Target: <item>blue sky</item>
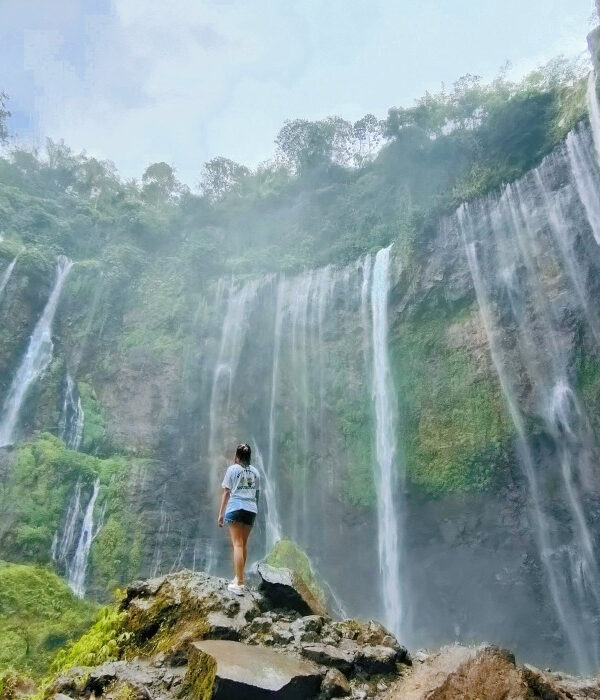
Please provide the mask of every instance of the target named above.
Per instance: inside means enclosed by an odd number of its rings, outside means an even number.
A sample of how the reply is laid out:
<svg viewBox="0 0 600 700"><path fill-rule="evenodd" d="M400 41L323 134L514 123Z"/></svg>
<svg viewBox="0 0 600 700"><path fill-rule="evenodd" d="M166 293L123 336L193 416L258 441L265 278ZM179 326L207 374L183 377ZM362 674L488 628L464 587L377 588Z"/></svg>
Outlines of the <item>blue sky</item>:
<svg viewBox="0 0 600 700"><path fill-rule="evenodd" d="M492 79L507 60L515 78L558 54L575 55L585 51L593 6L592 0L281 0L13 0L0 0L0 87L10 94L11 130L21 142L42 143L45 137L63 138L72 148L114 161L124 177L139 177L148 163L164 160L172 164L183 181L195 185L204 162L220 154L252 166L274 154L274 139L285 118L317 119L334 113L354 121L369 111L383 118L391 105L409 105L426 90L434 91L468 72Z"/></svg>

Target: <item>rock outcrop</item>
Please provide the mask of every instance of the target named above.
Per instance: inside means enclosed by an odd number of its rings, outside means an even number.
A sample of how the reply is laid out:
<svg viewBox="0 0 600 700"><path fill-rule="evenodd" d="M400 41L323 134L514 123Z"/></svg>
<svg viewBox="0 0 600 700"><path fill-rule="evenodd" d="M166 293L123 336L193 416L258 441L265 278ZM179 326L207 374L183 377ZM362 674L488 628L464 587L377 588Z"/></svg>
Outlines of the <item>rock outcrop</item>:
<svg viewBox="0 0 600 700"><path fill-rule="evenodd" d="M116 650L113 657L93 667L78 665L60 672L45 689L45 700L76 700L90 697L135 700L194 698L198 700L261 700L273 697L288 700L323 700L340 697L391 700L600 700L600 685L597 679L581 679L517 664L512 653L494 646L447 646L434 653L419 651L414 654L414 666L405 648L382 625L374 621L335 620L327 614L302 614L293 608L276 607L272 599L260 591L250 590L238 597L227 591L227 580L200 573L182 572L132 584L120 604L119 625L112 630L110 643Z"/></svg>
<svg viewBox="0 0 600 700"><path fill-rule="evenodd" d="M364 686L369 687L369 697L375 697L377 683L384 677L388 686L411 663L407 650L380 624L374 621L334 620L322 607L298 606L308 590L296 571L286 582L287 594L280 599L259 590L249 590L242 596L234 595L227 590L227 580L189 571L181 572L132 584L121 601L118 626L112 631L111 641L117 650L111 659L94 667L75 666L58 675L46 689L46 698L54 698L60 694L73 698L95 697L172 698L178 697L243 699L282 698L293 700L348 696Z"/></svg>
<svg viewBox="0 0 600 700"><path fill-rule="evenodd" d="M600 686L596 680L587 680L541 671L529 666L518 665L509 651L492 646L468 647L456 645L445 647L433 655L415 654L416 663L413 672L395 683L380 697L386 700L530 700L536 698L547 700L579 700L600 698Z"/></svg>

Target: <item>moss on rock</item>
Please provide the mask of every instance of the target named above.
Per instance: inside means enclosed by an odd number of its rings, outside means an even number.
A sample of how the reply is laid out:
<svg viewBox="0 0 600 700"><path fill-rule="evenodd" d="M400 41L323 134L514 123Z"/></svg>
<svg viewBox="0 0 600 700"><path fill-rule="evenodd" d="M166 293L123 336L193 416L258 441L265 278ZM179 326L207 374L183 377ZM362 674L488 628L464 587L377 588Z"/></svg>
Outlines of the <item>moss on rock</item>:
<svg viewBox="0 0 600 700"><path fill-rule="evenodd" d="M498 382L489 365L485 343L485 335L481 332L476 311L466 308L452 317L424 317L401 322L395 327L392 348L392 360L400 406L400 428L404 445L408 479L419 492L435 496L450 492L476 491L489 487L506 464L512 430Z"/></svg>
<svg viewBox="0 0 600 700"><path fill-rule="evenodd" d="M265 563L275 568L286 568L297 572L306 584L312 594L323 607L327 608L327 597L312 567L310 560L300 547L290 540L279 540L273 547L265 559Z"/></svg>

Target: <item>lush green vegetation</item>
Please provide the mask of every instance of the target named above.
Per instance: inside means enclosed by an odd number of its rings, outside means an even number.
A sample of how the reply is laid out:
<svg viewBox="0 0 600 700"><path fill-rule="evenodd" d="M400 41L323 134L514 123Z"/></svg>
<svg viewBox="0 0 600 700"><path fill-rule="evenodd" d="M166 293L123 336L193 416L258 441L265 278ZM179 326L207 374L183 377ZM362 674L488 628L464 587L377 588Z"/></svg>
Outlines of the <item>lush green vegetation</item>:
<svg viewBox="0 0 600 700"><path fill-rule="evenodd" d="M102 459L67 449L61 441L49 434L43 434L37 439L18 448L10 474L0 493L0 507L5 521L12 524L0 535L0 554L11 561L50 563L53 538L61 529L67 508L78 481L81 485L82 494L91 494L93 481L98 480L100 485L99 503L106 503L103 524L92 545L89 577L94 588L101 595L136 576L140 561L140 542L142 523L130 509L128 487L133 465L144 468L147 462L117 457Z"/></svg>
<svg viewBox="0 0 600 700"><path fill-rule="evenodd" d="M76 258L130 258L131 247L171 254L185 263L180 276L186 283L192 274L303 268L355 259L361 253L413 234L425 218L520 175L550 150L585 113L583 67L558 59L515 84L502 75L488 85L475 76L465 75L451 89L425 95L411 108L391 108L385 121L368 114L353 125L337 116L314 122L303 120L287 121L278 135L276 158L253 171L222 157L206 163L201 175L199 196L177 181L174 171L167 163L151 163L139 181L122 182L112 164L72 152L65 144L48 142L44 155L16 148L0 159L0 227L11 240L53 253L63 251Z"/></svg>
<svg viewBox="0 0 600 700"><path fill-rule="evenodd" d="M435 314L399 322L394 329L393 350L396 388L401 399L400 421L408 478L420 493L436 496L449 492L478 490L490 487L509 464L512 425L506 411L496 377L484 347L482 353L481 340L484 335L476 309L465 308L448 317Z"/></svg>
<svg viewBox="0 0 600 700"><path fill-rule="evenodd" d="M62 580L46 567L7 563L0 560L0 670L12 669L19 672L39 676L44 673L59 648L82 634L91 624L95 615L95 606L89 602L77 599Z"/></svg>

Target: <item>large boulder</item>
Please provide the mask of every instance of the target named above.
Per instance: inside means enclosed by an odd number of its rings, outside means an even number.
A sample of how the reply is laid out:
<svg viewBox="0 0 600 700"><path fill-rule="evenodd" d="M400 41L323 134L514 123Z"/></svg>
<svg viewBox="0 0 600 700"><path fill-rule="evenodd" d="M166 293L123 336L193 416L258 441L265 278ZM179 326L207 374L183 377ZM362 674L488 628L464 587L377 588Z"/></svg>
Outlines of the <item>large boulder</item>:
<svg viewBox="0 0 600 700"><path fill-rule="evenodd" d="M276 568L264 562L258 564L258 573L261 580L259 588L268 599L273 607L293 610L303 615L317 615L324 616L328 614L324 605L312 592L300 574L290 568Z"/></svg>
<svg viewBox="0 0 600 700"><path fill-rule="evenodd" d="M238 642L218 640L208 640L192 644L184 688L184 692L197 700L272 700L276 698L283 700L304 700L315 697L319 691L322 679L322 673L317 666L310 662L263 647L246 645Z"/></svg>
<svg viewBox="0 0 600 700"><path fill-rule="evenodd" d="M600 690L596 681L585 681L573 682L558 675L545 673L533 668L517 665L511 652L492 646L471 647L451 646L442 648L439 652L425 657L423 662L417 665L414 672L396 683L381 697L390 700L530 700L537 697L546 700L581 700L600 697Z"/></svg>
<svg viewBox="0 0 600 700"><path fill-rule="evenodd" d="M325 591L325 585L315 572L308 556L300 547L290 540L283 539L276 542L267 556L264 561L266 564L275 568L286 569L293 571L300 576L312 595L318 602L322 609L327 609L327 603L328 597Z"/></svg>

